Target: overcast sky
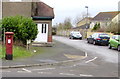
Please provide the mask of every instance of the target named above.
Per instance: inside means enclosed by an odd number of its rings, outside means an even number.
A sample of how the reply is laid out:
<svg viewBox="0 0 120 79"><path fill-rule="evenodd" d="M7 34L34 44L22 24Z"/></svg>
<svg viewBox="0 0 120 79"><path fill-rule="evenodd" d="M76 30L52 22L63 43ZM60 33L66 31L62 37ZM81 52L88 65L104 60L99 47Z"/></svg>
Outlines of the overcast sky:
<svg viewBox="0 0 120 79"><path fill-rule="evenodd" d="M114 11L118 11L118 4L119 0L42 0L40 1L44 2L54 8L55 18L53 21L53 24L60 23L58 22L63 22L66 17L71 17L72 20L74 20L76 16L80 15L87 12L86 8L84 7L86 6L90 7L88 9L91 17L93 17L99 13L99 12Z"/></svg>

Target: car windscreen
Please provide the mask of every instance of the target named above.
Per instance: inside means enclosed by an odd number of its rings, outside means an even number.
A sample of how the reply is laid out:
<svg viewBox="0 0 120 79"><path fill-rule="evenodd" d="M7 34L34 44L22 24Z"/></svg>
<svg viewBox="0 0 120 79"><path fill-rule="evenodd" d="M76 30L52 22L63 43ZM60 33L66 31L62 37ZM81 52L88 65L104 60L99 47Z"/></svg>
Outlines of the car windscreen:
<svg viewBox="0 0 120 79"><path fill-rule="evenodd" d="M81 34L79 32L75 32L72 34Z"/></svg>
<svg viewBox="0 0 120 79"><path fill-rule="evenodd" d="M115 38L116 39L120 39L120 35L116 35Z"/></svg>
<svg viewBox="0 0 120 79"><path fill-rule="evenodd" d="M109 37L109 35L107 34L99 34L99 37Z"/></svg>

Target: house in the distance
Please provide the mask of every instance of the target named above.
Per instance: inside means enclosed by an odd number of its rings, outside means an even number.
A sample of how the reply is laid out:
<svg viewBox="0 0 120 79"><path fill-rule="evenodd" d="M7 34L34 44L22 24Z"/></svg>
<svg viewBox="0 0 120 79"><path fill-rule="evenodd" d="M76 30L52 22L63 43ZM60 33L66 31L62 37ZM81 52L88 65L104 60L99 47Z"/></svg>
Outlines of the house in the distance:
<svg viewBox="0 0 120 79"><path fill-rule="evenodd" d="M75 30L81 31L80 32L83 36L83 38L86 38L86 28L88 31L92 18L93 17L87 17L85 18L84 18L80 21L77 23L77 27L72 28Z"/></svg>
<svg viewBox="0 0 120 79"><path fill-rule="evenodd" d="M3 18L7 16L14 16L19 15L32 18L37 25L38 29L38 33L37 38L33 41L37 44L38 43L46 43L44 44L49 43L53 42L52 41L52 19L54 19L54 13L53 8L42 2L3 2L2 5L3 3L2 8L2 16Z"/></svg>
<svg viewBox="0 0 120 79"><path fill-rule="evenodd" d="M118 18L119 20L118 15L119 14L120 16L120 11L113 11L111 12L101 12L99 13L93 18L91 23L90 26L91 30L94 26L94 25L99 23L101 28L105 28L110 25L111 22L118 22Z"/></svg>

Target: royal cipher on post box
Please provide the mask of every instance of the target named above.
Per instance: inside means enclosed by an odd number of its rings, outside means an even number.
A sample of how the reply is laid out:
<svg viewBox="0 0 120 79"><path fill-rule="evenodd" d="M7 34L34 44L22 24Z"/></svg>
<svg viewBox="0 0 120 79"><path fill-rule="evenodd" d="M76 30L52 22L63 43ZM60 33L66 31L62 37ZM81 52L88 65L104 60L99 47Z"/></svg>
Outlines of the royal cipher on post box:
<svg viewBox="0 0 120 79"><path fill-rule="evenodd" d="M6 55L5 59L8 60L12 60L13 58L13 37L14 33L12 32L5 32L6 38Z"/></svg>

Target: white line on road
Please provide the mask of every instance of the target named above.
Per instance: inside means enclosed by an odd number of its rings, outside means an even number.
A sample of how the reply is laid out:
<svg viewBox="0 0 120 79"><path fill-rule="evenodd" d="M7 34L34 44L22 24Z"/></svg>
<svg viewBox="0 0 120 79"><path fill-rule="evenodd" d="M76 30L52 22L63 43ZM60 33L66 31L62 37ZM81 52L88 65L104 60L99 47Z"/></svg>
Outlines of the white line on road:
<svg viewBox="0 0 120 79"><path fill-rule="evenodd" d="M80 74L81 77L93 77L93 75L92 75Z"/></svg>
<svg viewBox="0 0 120 79"><path fill-rule="evenodd" d="M31 71L43 70L52 70L56 68L44 68L42 69L32 69Z"/></svg>
<svg viewBox="0 0 120 79"><path fill-rule="evenodd" d="M76 74L64 73L58 73L61 75L74 75Z"/></svg>
<svg viewBox="0 0 120 79"><path fill-rule="evenodd" d="M21 69L27 72L31 72L31 71L24 68Z"/></svg>
<svg viewBox="0 0 120 79"><path fill-rule="evenodd" d="M51 72L37 72L40 74L51 74Z"/></svg>
<svg viewBox="0 0 120 79"><path fill-rule="evenodd" d="M85 53L85 57L87 57L88 56L86 51Z"/></svg>
<svg viewBox="0 0 120 79"><path fill-rule="evenodd" d="M88 63L93 61L98 58L96 57L92 59L85 62L86 63Z"/></svg>

